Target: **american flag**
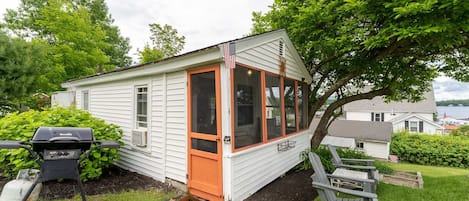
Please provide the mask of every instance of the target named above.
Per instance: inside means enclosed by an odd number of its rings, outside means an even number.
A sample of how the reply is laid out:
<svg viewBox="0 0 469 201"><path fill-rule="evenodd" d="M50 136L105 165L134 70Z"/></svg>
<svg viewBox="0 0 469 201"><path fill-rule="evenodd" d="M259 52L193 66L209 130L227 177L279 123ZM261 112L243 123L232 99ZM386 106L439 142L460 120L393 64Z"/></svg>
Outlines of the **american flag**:
<svg viewBox="0 0 469 201"><path fill-rule="evenodd" d="M235 43L233 42L228 42L230 43L226 43L223 45L223 49L224 55L225 65L226 67L232 69L230 68L235 68L236 62L236 58L235 51L236 53L235 47Z"/></svg>

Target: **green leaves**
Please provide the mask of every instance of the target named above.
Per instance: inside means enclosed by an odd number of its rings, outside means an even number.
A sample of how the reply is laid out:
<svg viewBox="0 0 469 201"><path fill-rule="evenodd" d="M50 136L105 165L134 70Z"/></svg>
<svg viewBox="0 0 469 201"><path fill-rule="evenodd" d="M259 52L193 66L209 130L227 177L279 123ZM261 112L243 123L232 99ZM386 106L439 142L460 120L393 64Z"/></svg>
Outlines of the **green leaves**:
<svg viewBox="0 0 469 201"><path fill-rule="evenodd" d="M411 163L426 165L447 166L469 168L469 138L465 137L434 135L424 135L410 134L403 132L401 133L393 134L390 150L391 153L399 156L400 160L407 161Z"/></svg>
<svg viewBox="0 0 469 201"><path fill-rule="evenodd" d="M150 28L151 36L150 35L151 42L151 46L147 43L142 51L138 51L139 55L140 62L143 63L154 61L173 56L177 54L184 48L185 42L185 36L178 36L178 31L171 26L166 24L163 26L153 23L154 24L149 24Z"/></svg>
<svg viewBox="0 0 469 201"><path fill-rule="evenodd" d="M120 141L122 134L122 130L117 126L113 124L106 124L104 120L92 117L88 112L72 108L51 108L44 111L37 111L31 110L20 114L16 113L12 113L5 117L0 119L0 140L12 140L29 141L38 127L43 126L72 127L89 127L94 129L94 137L98 140L115 140ZM84 181L97 178L101 175L102 169L111 166L119 157L117 149L94 149L87 159L82 160L80 164L81 170L80 176ZM37 164L31 159L29 153L24 149L17 149L15 150L0 150L0 169L4 171L4 176L14 176L20 169L29 168L38 168Z"/></svg>

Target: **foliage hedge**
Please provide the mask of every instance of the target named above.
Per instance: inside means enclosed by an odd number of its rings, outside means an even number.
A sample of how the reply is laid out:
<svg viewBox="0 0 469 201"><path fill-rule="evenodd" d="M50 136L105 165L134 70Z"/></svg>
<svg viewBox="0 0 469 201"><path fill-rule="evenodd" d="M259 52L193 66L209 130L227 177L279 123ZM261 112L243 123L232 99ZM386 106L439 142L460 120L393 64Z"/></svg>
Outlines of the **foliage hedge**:
<svg viewBox="0 0 469 201"><path fill-rule="evenodd" d="M450 135L455 136L462 136L469 137L469 125L464 125L459 128L455 130L451 131Z"/></svg>
<svg viewBox="0 0 469 201"><path fill-rule="evenodd" d="M469 138L462 136L422 135L410 134L404 132L393 135L392 139L390 152L398 156L400 160L407 161L412 163L424 165L443 166L469 168Z"/></svg>
<svg viewBox="0 0 469 201"><path fill-rule="evenodd" d="M122 136L122 131L118 126L111 124L107 124L104 120L92 117L90 113L82 110L71 108L62 108L58 107L38 111L32 110L22 113L14 113L10 114L5 117L0 119L0 140L12 140L29 141L38 127L44 126L67 127L88 127L92 128L94 132L94 136L96 140L118 140L122 144L120 140ZM112 165L115 160L120 157L116 149L105 149L94 149L90 154L88 158L81 160L80 165L80 177L85 181L97 178L102 174L102 170ZM0 149L0 171L3 172L3 176L11 177L17 174L20 169L29 168L38 168L38 166L32 159L26 149L18 149L12 150Z"/></svg>
<svg viewBox="0 0 469 201"><path fill-rule="evenodd" d="M312 166L308 156L308 152L313 152L317 154L320 158L326 172L331 173L336 169L332 162L332 155L326 146L321 145L317 148L313 148L310 150L306 150L301 152L300 156L303 161L298 168L304 170L312 169ZM342 158L365 159L370 159L370 157L366 155L362 152L351 149L347 149L337 148L338 155ZM389 174L393 173L394 170L385 164L378 161L375 161L373 165L378 169L380 173Z"/></svg>

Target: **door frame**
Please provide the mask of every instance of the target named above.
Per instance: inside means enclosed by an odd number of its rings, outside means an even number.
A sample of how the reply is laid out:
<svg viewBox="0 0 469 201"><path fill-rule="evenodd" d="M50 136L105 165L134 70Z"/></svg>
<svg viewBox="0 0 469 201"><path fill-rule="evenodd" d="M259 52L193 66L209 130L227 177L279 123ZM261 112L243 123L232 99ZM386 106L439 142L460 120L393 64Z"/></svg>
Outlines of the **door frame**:
<svg viewBox="0 0 469 201"><path fill-rule="evenodd" d="M222 124L221 111L222 107L221 102L221 90L220 69L220 65L212 65L210 66L187 71L187 116L187 127L187 140L188 138L187 145L188 149L187 158L188 163L187 166L188 170L187 181L187 185L189 193L207 199L212 200L224 200L223 189L223 180L222 141ZM216 104L217 134L212 136L192 132L192 112L191 75L201 73L212 72L212 70L215 74L215 88ZM218 195L213 195L209 193L205 192L200 189L193 189L191 185L192 165L191 157L192 153L217 160L218 168L219 171L218 176ZM215 158L214 155L216 154L211 153L207 153L202 151L196 150L192 150L192 144L191 139L194 137L206 140L215 141L217 144L217 153Z"/></svg>

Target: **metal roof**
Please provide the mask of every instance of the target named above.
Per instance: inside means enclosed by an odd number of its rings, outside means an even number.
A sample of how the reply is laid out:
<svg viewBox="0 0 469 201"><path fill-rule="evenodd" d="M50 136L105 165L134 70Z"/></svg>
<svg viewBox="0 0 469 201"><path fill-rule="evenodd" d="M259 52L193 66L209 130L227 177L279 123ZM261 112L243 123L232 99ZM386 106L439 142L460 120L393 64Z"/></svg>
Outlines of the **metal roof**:
<svg viewBox="0 0 469 201"><path fill-rule="evenodd" d="M351 138L363 140L374 140L378 141L391 142L391 136L393 132L393 127L391 122L375 122L365 121L343 120L335 120L330 126L328 130L328 136ZM314 119L311 125L311 129L315 129L319 123L319 119Z"/></svg>
<svg viewBox="0 0 469 201"><path fill-rule="evenodd" d="M382 96L376 97L370 100L361 100L352 102L344 105L344 111L347 112L400 112L431 113L437 113L436 106L434 95L433 86L430 91L424 93L425 99L419 102L413 103L404 100L400 102L393 101L388 103L385 102Z"/></svg>

